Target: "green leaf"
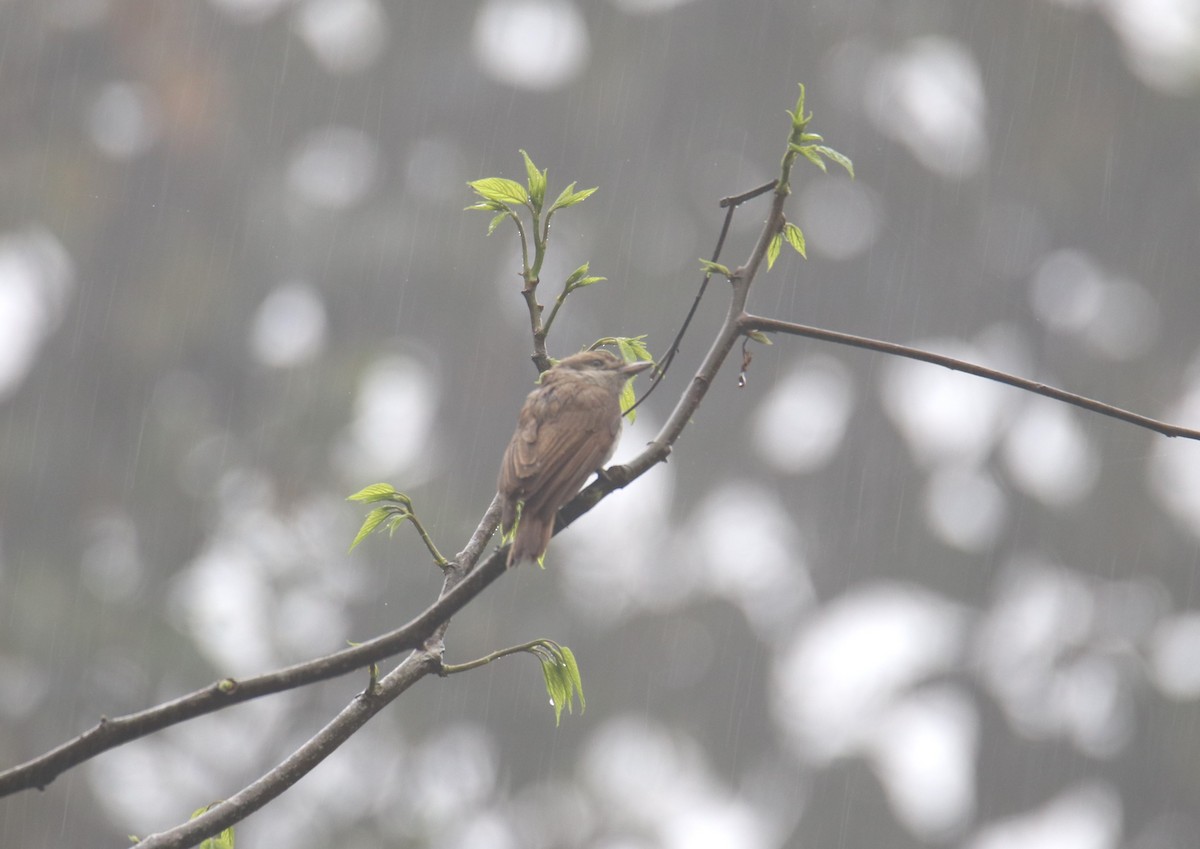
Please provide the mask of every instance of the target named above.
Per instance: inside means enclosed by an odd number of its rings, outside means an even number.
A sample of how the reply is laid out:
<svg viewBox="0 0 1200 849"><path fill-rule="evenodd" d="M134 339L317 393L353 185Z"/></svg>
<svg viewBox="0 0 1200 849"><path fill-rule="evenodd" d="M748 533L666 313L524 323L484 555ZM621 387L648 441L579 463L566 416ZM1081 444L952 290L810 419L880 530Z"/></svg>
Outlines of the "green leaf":
<svg viewBox="0 0 1200 849"><path fill-rule="evenodd" d="M806 93L804 83L799 83L800 93L794 109L787 112L791 116L793 127L802 128L811 120L811 114L807 115L804 114Z"/></svg>
<svg viewBox="0 0 1200 849"><path fill-rule="evenodd" d="M773 345L773 341L761 331L753 330L746 334L749 338L761 344L769 346Z"/></svg>
<svg viewBox="0 0 1200 849"><path fill-rule="evenodd" d="M824 161L818 152L818 146L814 145L803 145L796 148L797 151L827 174L827 167Z"/></svg>
<svg viewBox="0 0 1200 849"><path fill-rule="evenodd" d="M589 269L589 263L585 262L571 273L565 282L564 287L569 288L586 275Z"/></svg>
<svg viewBox="0 0 1200 849"><path fill-rule="evenodd" d="M489 224L487 231L487 235L489 236L493 233L500 223L511 216L513 214L509 211L502 211L493 217Z"/></svg>
<svg viewBox="0 0 1200 849"><path fill-rule="evenodd" d="M634 337L603 337L595 341L584 349L590 351L605 346L617 346L628 363L637 360L653 360L644 342L646 334Z"/></svg>
<svg viewBox="0 0 1200 849"><path fill-rule="evenodd" d="M589 263L584 263L571 274L564 283L564 292L568 293L576 289L599 282L607 280L607 277L597 276L586 276L589 269Z"/></svg>
<svg viewBox="0 0 1200 849"><path fill-rule="evenodd" d="M646 337L644 334L634 337L618 337L612 338L605 344L616 344L626 362L653 361L653 358L644 341Z"/></svg>
<svg viewBox="0 0 1200 849"><path fill-rule="evenodd" d="M700 260L703 269L710 274L719 274L727 278L732 278L732 273L725 265L702 258Z"/></svg>
<svg viewBox="0 0 1200 849"><path fill-rule="evenodd" d="M576 183L572 182L566 187L562 191L551 206L551 211L567 205L566 201L572 196Z"/></svg>
<svg viewBox="0 0 1200 849"><path fill-rule="evenodd" d="M588 198L598 190L598 187L592 187L576 192L574 192L567 201L566 205L574 205L579 203Z"/></svg>
<svg viewBox="0 0 1200 849"><path fill-rule="evenodd" d="M197 849L234 849L234 828L230 826L215 836L205 839L198 845ZM195 810L189 818L189 821L195 819L208 811L218 803L213 804Z"/></svg>
<svg viewBox="0 0 1200 849"><path fill-rule="evenodd" d="M531 201L525 187L515 181L505 178L492 177L469 182L468 184L478 195L486 200L504 204L526 204Z"/></svg>
<svg viewBox="0 0 1200 849"><path fill-rule="evenodd" d="M199 845L198 849L235 849L234 842L234 828L230 826L215 836L202 841Z"/></svg>
<svg viewBox="0 0 1200 849"><path fill-rule="evenodd" d="M372 510L368 513L348 551L353 551L356 546L371 533L395 511L384 507L380 507Z"/></svg>
<svg viewBox="0 0 1200 849"><path fill-rule="evenodd" d="M783 238L782 233L776 233L769 243L766 256L768 264L768 271L772 268L780 252Z"/></svg>
<svg viewBox="0 0 1200 849"><path fill-rule="evenodd" d="M494 201L483 201L471 205L464 208L464 211L484 210L485 211L510 211L508 205Z"/></svg>
<svg viewBox="0 0 1200 849"><path fill-rule="evenodd" d="M818 145L814 147L817 152L844 168L852 178L855 177L853 165L851 159L838 151L825 145Z"/></svg>
<svg viewBox="0 0 1200 849"><path fill-rule="evenodd" d="M572 651L567 646L561 646L560 648L565 667L565 673L568 681L572 686L579 699L582 714L586 708L586 702L583 694L581 678L578 665ZM568 708L570 711L570 704Z"/></svg>
<svg viewBox="0 0 1200 849"><path fill-rule="evenodd" d="M627 363L646 361L653 362L653 358L644 342L645 335L634 337L621 337L611 338L606 344L616 344L623 358ZM623 387L619 399L620 408L628 411L625 416L632 425L636 420L636 410L631 409L636 399L632 377Z"/></svg>
<svg viewBox="0 0 1200 849"><path fill-rule="evenodd" d="M394 505L399 505L408 510L412 510L413 504L411 498L404 493L396 491L392 485L387 483L375 483L348 497L347 500L356 501L362 503L370 503L387 502Z"/></svg>
<svg viewBox="0 0 1200 849"><path fill-rule="evenodd" d="M573 182L562 191L551 207L551 212L561 208L572 206L581 202L592 195L598 188L594 187L576 192L574 190L576 183Z"/></svg>
<svg viewBox="0 0 1200 849"><path fill-rule="evenodd" d="M785 226L783 233L788 242L800 255L806 259L806 247L804 234L798 226L793 223L789 222Z"/></svg>
<svg viewBox="0 0 1200 849"><path fill-rule="evenodd" d="M544 200L547 178L547 171L537 169L526 151L522 149L520 152L524 160L527 174L529 196L535 209L540 211Z"/></svg>
<svg viewBox="0 0 1200 849"><path fill-rule="evenodd" d="M579 668L574 656L569 648L557 644L550 640L542 640L532 652L540 660L548 696L555 710L556 726L560 723L562 711L565 707L569 713L573 713L573 702L577 695L582 713L586 708Z"/></svg>
<svg viewBox="0 0 1200 849"><path fill-rule="evenodd" d="M383 500L387 500L398 494L391 484L381 482L370 485L364 488L352 495L347 497L347 500L363 503L371 503Z"/></svg>
<svg viewBox="0 0 1200 849"><path fill-rule="evenodd" d="M386 524L389 536L393 536L397 529L407 520L413 517L409 511L398 510L394 508L383 508L389 510L393 513L388 519Z"/></svg>
<svg viewBox="0 0 1200 849"><path fill-rule="evenodd" d="M569 700L570 694L563 680L559 666L553 658L541 658L542 667L547 693L555 712L556 726L560 723L562 710Z"/></svg>
<svg viewBox="0 0 1200 849"><path fill-rule="evenodd" d="M620 409L629 411L624 415L631 425L636 421L637 410L630 409L636 401L636 394L633 388L632 379L627 380L621 391L619 398L619 403Z"/></svg>

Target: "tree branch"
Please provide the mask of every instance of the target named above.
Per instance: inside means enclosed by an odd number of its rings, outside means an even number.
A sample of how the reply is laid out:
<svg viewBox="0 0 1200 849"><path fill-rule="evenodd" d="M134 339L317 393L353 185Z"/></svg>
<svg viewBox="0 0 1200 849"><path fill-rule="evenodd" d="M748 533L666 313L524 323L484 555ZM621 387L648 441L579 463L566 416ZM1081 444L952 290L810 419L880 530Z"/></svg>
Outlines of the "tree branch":
<svg viewBox="0 0 1200 849"><path fill-rule="evenodd" d="M1161 421L1092 399L1035 381L944 355L893 343L744 313L738 320L741 333L756 331L785 333L879 352L929 363L1009 385L1171 437L1200 440L1200 430Z"/></svg>
<svg viewBox="0 0 1200 849"><path fill-rule="evenodd" d="M213 806L203 814L166 831L146 837L136 844L141 849L187 849L241 821L283 793L338 748L369 720L419 680L437 669L440 663L435 654L424 649L412 653L389 674L379 681L374 691L359 694L321 730L277 766L231 797Z"/></svg>
<svg viewBox="0 0 1200 849"><path fill-rule="evenodd" d="M414 619L395 630L347 649L270 673L242 680L223 679L202 689L144 711L112 719L103 718L88 731L34 759L0 773L0 797L25 789L44 788L63 772L103 752L168 727L232 705L347 674L401 652L421 648L459 610L504 572L503 556L494 555L471 572L499 520L499 502L495 498L463 551L450 563L439 599Z"/></svg>
<svg viewBox="0 0 1200 849"><path fill-rule="evenodd" d="M434 627L423 647L414 651L373 687L358 695L315 735L274 768L231 797L212 806L203 814L164 832L146 838L136 845L145 849L185 849L241 821L280 795L336 750L370 719L426 675L442 671L442 636L450 620L448 616ZM466 546L448 566L438 602L428 609L423 617L456 592L462 594L470 578L477 586L465 600L470 600L506 570L506 552L497 550L483 565L471 570L498 523L500 500L496 495Z"/></svg>

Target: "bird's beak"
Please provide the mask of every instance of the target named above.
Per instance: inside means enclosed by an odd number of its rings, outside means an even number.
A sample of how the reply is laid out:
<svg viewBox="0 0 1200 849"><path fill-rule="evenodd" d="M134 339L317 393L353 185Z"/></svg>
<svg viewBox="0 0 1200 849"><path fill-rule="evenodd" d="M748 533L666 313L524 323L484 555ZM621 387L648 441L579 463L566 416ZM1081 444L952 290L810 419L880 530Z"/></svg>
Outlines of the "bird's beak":
<svg viewBox="0 0 1200 849"><path fill-rule="evenodd" d="M620 372L626 375L632 376L645 370L653 367L654 363L649 361L636 361L638 362L628 363L620 368Z"/></svg>

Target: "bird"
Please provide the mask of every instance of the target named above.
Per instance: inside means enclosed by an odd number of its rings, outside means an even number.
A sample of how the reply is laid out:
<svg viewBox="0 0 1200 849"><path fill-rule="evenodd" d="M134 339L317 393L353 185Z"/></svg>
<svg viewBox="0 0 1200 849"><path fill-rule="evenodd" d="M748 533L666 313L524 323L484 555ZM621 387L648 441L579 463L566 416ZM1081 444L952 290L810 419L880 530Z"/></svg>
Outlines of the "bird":
<svg viewBox="0 0 1200 849"><path fill-rule="evenodd" d="M557 510L572 498L592 473L598 471L613 455L621 427L622 411L618 399L628 379L653 365L650 361L627 362L603 349L583 351L564 358L542 374L540 384L527 396L519 414L517 426L503 457L497 487L502 506L501 529L506 537L516 524L516 532L507 559L510 568L526 559L541 560L552 536Z"/></svg>

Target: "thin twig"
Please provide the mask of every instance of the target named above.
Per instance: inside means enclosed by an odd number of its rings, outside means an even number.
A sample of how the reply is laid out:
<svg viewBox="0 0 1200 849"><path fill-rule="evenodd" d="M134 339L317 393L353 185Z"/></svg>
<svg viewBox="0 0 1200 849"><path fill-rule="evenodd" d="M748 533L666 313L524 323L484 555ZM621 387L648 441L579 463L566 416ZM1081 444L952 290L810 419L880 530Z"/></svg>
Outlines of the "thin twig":
<svg viewBox="0 0 1200 849"><path fill-rule="evenodd" d="M772 180L762 185L737 195L729 196L722 198L719 202L719 208L729 208L734 207L765 194L775 188L777 184L777 180Z"/></svg>
<svg viewBox="0 0 1200 849"><path fill-rule="evenodd" d="M929 363L1005 384L1153 431L1166 436L1200 440L1200 430L1161 421L1039 382L952 357L894 343L749 314L745 314L738 319L742 332L759 331L791 334L879 352Z"/></svg>
<svg viewBox="0 0 1200 849"><path fill-rule="evenodd" d="M497 650L477 659L458 664L443 664L439 671L439 675L446 676L472 670L489 664L504 657L519 653L533 653L542 656L549 656L549 651L543 648L541 653L537 652L538 648L543 646L546 640L539 639L519 645Z"/></svg>
<svg viewBox="0 0 1200 849"><path fill-rule="evenodd" d="M703 276L698 290L681 326L666 353L658 362L650 385L628 410L623 411L623 416L636 409L655 389L665 376L667 371L680 349L683 338L698 309L712 275L711 271ZM747 201L755 198L775 188L777 181L773 181L741 194L722 198L719 204L720 208L727 209L710 262L718 262L737 207Z"/></svg>
<svg viewBox="0 0 1200 849"><path fill-rule="evenodd" d="M419 535L434 559L435 563L439 568L444 569L449 565L449 561L447 561L437 548L431 536L424 527L412 510L409 510L407 518L413 524Z"/></svg>

